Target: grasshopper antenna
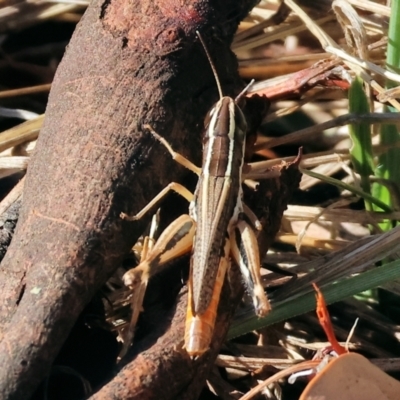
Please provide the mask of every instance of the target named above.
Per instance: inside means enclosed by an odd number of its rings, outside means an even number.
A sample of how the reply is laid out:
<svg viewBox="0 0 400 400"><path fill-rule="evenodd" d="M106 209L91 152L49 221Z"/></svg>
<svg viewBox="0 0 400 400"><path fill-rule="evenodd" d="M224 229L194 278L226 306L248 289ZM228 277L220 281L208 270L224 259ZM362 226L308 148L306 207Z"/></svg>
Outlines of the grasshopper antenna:
<svg viewBox="0 0 400 400"><path fill-rule="evenodd" d="M211 67L215 78L219 94L220 98L224 97L223 94L219 78L215 66L209 53L205 43L199 31L196 31L196 33L203 47Z"/></svg>

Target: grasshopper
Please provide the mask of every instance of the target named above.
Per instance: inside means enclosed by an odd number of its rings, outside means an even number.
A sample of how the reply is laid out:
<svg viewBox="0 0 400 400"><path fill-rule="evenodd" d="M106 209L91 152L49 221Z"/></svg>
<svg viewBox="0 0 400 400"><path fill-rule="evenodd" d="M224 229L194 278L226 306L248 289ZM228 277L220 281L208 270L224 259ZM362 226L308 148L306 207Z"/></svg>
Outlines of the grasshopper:
<svg viewBox="0 0 400 400"><path fill-rule="evenodd" d="M170 224L161 235L152 250L139 266L127 272L123 278L125 285L134 288L142 281L157 273L162 266L192 249L188 287L188 303L185 333L185 349L191 357L199 356L209 348L214 328L218 304L222 287L231 256L239 266L246 285L252 297L255 310L258 316L264 316L270 311L270 305L261 283L259 251L254 229L261 229L261 224L251 210L244 204L242 191L245 139L247 126L245 118L237 103L247 88L235 99L223 95L222 90L215 67L200 34L198 35L211 65L216 81L220 99L210 110L205 120L202 167L197 167L187 159L173 150L167 141L156 133L149 125L145 126L160 143L164 145L175 161L197 174L199 178L194 194L180 184L172 182L135 216L130 217L122 212L121 217L130 220L138 220L172 189L190 202L189 213L181 216Z"/></svg>

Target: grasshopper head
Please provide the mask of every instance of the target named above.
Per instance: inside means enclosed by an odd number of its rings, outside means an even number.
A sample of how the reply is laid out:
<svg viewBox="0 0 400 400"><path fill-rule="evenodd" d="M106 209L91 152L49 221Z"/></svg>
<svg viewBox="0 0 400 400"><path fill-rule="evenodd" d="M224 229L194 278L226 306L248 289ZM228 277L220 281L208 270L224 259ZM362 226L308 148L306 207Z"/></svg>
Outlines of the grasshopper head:
<svg viewBox="0 0 400 400"><path fill-rule="evenodd" d="M242 111L232 98L225 96L220 99L210 110L205 119L205 140L212 138L210 137L225 136L231 140L234 140L239 142L243 142L246 134L247 124Z"/></svg>

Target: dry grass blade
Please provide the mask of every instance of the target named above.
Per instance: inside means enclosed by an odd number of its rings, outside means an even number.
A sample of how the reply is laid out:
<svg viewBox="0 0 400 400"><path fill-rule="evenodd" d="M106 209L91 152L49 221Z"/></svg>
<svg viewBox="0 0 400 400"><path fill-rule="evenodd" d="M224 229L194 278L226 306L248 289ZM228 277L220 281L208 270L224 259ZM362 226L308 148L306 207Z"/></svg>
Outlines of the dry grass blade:
<svg viewBox="0 0 400 400"><path fill-rule="evenodd" d="M242 397L238 400L249 400L253 398L265 388L269 385L279 381L280 380L298 372L317 367L320 362L318 361L306 361L306 362L290 367L284 370L277 373L264 381L257 386L252 389Z"/></svg>
<svg viewBox="0 0 400 400"><path fill-rule="evenodd" d="M396 220L400 219L400 212L396 211L391 213L377 212L370 212L363 210L355 210L339 208L340 209L331 208L313 207L290 205L283 215L291 221L310 221L319 222L324 221L357 223L365 225L369 224L372 222L380 222L386 219Z"/></svg>
<svg viewBox="0 0 400 400"><path fill-rule="evenodd" d="M48 92L51 88L51 84L42 84L44 85L40 85L29 87L19 89L5 90L0 91L0 99L3 99L8 97L21 96L29 94L32 94L44 92Z"/></svg>
<svg viewBox="0 0 400 400"><path fill-rule="evenodd" d="M73 2L53 2L55 3L38 1L24 1L18 2L18 6L14 5L0 7L0 32L5 32L11 29L21 29L31 25L36 24L55 17L68 13L80 10L82 10L82 5L87 5L88 3L84 1L80 2L77 4Z"/></svg>
<svg viewBox="0 0 400 400"><path fill-rule="evenodd" d="M12 147L15 147L21 144L37 139L40 129L43 123L44 115L42 115L37 118L33 120L25 122L17 126L7 130L0 133L0 152L1 152Z"/></svg>
<svg viewBox="0 0 400 400"><path fill-rule="evenodd" d="M292 283L287 284L276 296L276 300L281 299L287 300L303 293L312 291L311 283L315 282L321 287L333 282L374 267L374 263L387 257L398 257L397 253L400 249L400 227L383 234L361 239L350 244L340 251L330 254L322 258L298 266L293 269L297 272L302 271L312 271L303 277Z"/></svg>
<svg viewBox="0 0 400 400"><path fill-rule="evenodd" d="M219 367L228 368L232 368L241 369L246 371L260 369L267 366L271 366L278 369L284 369L289 367L300 362L302 360L284 359L277 359L258 357L241 357L235 356L219 355L216 361L216 365Z"/></svg>
<svg viewBox="0 0 400 400"><path fill-rule="evenodd" d="M255 147L256 150L260 150L264 148L269 148L293 142L296 142L307 139L321 133L323 131L330 128L346 125L352 123L356 123L360 121L372 124L376 123L381 124L399 123L400 118L398 114L388 113L371 113L369 114L350 114L344 115L315 126L308 128L286 135L281 138L273 139Z"/></svg>

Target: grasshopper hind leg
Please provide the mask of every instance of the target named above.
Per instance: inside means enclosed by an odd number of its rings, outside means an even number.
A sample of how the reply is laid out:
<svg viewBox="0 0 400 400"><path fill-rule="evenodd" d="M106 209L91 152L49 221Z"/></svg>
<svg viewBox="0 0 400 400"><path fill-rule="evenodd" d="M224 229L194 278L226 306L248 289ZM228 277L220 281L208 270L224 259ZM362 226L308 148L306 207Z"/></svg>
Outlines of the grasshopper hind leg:
<svg viewBox="0 0 400 400"><path fill-rule="evenodd" d="M271 309L270 303L267 297L261 282L260 267L259 249L256 236L253 229L246 221L239 219L230 236L231 244L231 253L235 261L239 266L247 289L252 298L255 311L258 316L262 317L268 314Z"/></svg>
<svg viewBox="0 0 400 400"><path fill-rule="evenodd" d="M151 249L143 258L138 266L126 272L122 277L123 283L132 290L132 312L131 321L124 339L124 345L119 358L121 358L126 354L133 339L135 328L139 315L142 310L143 301L148 281L151 277L155 275L167 264L177 258L191 251L195 228L195 222L190 216L185 214L173 221L162 233L159 238Z"/></svg>

